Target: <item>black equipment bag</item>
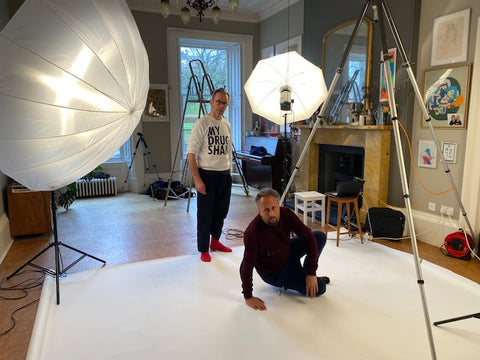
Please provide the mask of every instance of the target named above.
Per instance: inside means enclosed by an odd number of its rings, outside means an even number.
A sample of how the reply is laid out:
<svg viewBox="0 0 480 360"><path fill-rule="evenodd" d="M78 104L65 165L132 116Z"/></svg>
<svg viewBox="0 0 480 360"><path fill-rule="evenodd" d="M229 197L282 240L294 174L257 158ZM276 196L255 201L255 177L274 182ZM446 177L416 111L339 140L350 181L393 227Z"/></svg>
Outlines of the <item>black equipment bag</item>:
<svg viewBox="0 0 480 360"><path fill-rule="evenodd" d="M368 209L368 213L365 225L365 231L370 233L375 238L386 238L390 240L401 240L403 236L405 221L405 215L400 211L385 207L372 207Z"/></svg>

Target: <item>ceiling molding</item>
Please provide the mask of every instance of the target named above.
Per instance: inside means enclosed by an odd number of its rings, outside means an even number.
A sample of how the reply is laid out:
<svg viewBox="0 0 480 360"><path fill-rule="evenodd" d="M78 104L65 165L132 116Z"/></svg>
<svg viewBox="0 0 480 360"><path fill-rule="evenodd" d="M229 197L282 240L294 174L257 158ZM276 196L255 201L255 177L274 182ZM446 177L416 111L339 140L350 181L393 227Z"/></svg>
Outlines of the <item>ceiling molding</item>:
<svg viewBox="0 0 480 360"><path fill-rule="evenodd" d="M230 10L226 1L219 4L222 12L221 20L227 20L245 22L257 23L264 20L282 10L300 1L301 0L240 0L239 8L235 13ZM127 0L127 4L131 10L160 13L160 0ZM172 15L180 15L180 10L172 6ZM211 18L210 14L210 10L205 12L205 18Z"/></svg>

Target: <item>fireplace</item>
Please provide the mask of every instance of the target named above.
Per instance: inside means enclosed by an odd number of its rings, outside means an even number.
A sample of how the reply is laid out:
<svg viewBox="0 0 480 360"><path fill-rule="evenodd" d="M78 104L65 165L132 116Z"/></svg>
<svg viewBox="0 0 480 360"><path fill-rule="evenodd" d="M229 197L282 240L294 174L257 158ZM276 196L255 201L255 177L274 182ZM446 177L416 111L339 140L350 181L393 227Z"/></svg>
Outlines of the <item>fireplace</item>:
<svg viewBox="0 0 480 360"><path fill-rule="evenodd" d="M330 191L336 191L339 183L344 181L348 181L352 180L356 177L363 178L364 174L364 156L365 152L363 147L320 144L319 147L318 184L318 191L322 193Z"/></svg>
<svg viewBox="0 0 480 360"><path fill-rule="evenodd" d="M336 174L326 174L322 167L321 163L340 161L342 170L345 170L346 176L357 176L365 179L364 192L364 207L384 206L383 202L387 202L390 153L390 142L392 126L365 126L335 125L321 127L316 130L309 147L299 167L296 185L297 191L315 190L321 192L335 190L335 179ZM303 149L312 129L307 126L301 126L299 149ZM329 151L339 146L345 154L340 158L336 151ZM332 152L327 155L327 160L321 161L321 151ZM363 161L358 159L363 156Z"/></svg>

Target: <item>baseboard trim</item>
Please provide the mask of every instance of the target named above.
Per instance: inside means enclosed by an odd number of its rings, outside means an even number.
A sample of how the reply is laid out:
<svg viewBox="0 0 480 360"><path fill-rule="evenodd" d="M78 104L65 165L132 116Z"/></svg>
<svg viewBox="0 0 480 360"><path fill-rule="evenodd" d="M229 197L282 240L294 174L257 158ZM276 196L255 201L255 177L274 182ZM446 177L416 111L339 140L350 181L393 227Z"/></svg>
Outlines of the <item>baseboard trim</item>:
<svg viewBox="0 0 480 360"><path fill-rule="evenodd" d="M0 215L0 263L2 262L8 252L10 248L13 243L13 239L11 238L8 218L5 213L4 213Z"/></svg>

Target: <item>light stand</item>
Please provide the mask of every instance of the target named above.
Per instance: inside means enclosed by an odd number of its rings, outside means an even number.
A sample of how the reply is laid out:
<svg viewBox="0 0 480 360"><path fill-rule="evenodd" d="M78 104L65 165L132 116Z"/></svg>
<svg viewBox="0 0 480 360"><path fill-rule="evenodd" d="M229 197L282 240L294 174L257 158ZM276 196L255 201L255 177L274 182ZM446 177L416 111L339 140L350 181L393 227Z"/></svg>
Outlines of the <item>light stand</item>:
<svg viewBox="0 0 480 360"><path fill-rule="evenodd" d="M58 241L56 209L57 210L55 199L54 190L51 194L52 220L54 241L52 242L44 249L6 278L11 278L24 268L29 265L42 271L47 274L55 277L56 281L56 300L58 306L60 303L60 298L59 277L63 275L71 268L84 258L89 257L103 263L105 266L106 261L71 246ZM52 247L54 247L55 265L55 270L43 267L32 262L35 260ZM69 265L61 268L60 263L60 246L63 246L76 252L82 255Z"/></svg>
<svg viewBox="0 0 480 360"><path fill-rule="evenodd" d="M331 84L327 96L299 158L280 200L282 203L305 155L314 136L316 129L324 115L334 89L346 62L356 36L369 7L373 2L374 20L379 22L382 43L383 55L384 67L388 93L389 106L392 112L392 122L397 153L403 193L407 216L417 277L422 302L425 321L432 359L436 359L436 354L431 325L424 289L424 282L421 270L419 258L411 205L408 190L408 184L403 155L394 93L389 63L391 59L388 54L383 16L385 16L398 48L404 62L403 67L405 67L418 101L426 119L435 144L446 174L454 190L456 198L470 232L474 234L447 164L445 160L438 140L435 134L431 120L425 105L407 56L389 8L384 0L366 0L361 15L356 24ZM473 317L478 317L478 313L462 317L435 323L436 324Z"/></svg>
<svg viewBox="0 0 480 360"><path fill-rule="evenodd" d="M124 183L124 188L127 183L128 177L129 175L134 162L135 157L139 148L140 144L142 145L144 165L145 167L145 172L148 173L149 169L148 161L147 156L150 155L150 151L148 150L148 146L146 142L142 133L138 132L137 134L139 137L136 144L133 154ZM155 164L152 166L155 168L158 179L159 180L161 180L159 175ZM153 195L153 189L151 189L153 198L154 200L155 198ZM144 185L145 187L145 182Z"/></svg>

